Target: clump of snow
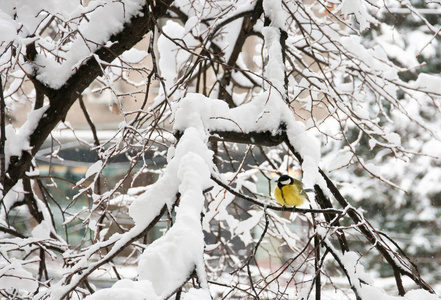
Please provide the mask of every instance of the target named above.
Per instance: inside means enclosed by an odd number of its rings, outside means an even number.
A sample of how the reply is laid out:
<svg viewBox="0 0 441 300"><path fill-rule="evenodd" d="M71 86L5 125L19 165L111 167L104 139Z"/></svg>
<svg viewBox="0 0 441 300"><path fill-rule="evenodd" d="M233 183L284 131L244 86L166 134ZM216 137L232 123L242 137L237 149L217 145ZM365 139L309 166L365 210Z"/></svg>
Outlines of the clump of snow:
<svg viewBox="0 0 441 300"><path fill-rule="evenodd" d="M423 145L422 151L425 155L426 154L438 157L438 158L441 157L441 141L435 140L430 140Z"/></svg>
<svg viewBox="0 0 441 300"><path fill-rule="evenodd" d="M194 128L189 128L185 132L177 146L175 160L180 162L175 171L179 182L179 191L181 195L179 205L176 209L176 221L170 230L161 238L151 244L142 255L138 267L140 280L148 280L152 283L156 293L162 297L169 296L186 281L192 272L196 272L203 288L207 288L204 261L203 263L204 237L201 222L201 213L203 209L205 198L202 191L207 188L210 183L211 168L204 157L210 152L201 137L200 133Z"/></svg>
<svg viewBox="0 0 441 300"><path fill-rule="evenodd" d="M163 176L142 195L134 201L129 210L130 215L138 226L142 226L149 223L152 218L146 213L151 212L155 215L165 204L171 209L174 203L175 198L179 190L180 180L178 176L178 172L180 168L180 161L184 155L193 153L201 156L207 165L211 165L213 153L207 149L207 146L201 140L200 133L196 133L196 129L193 128L189 133L185 134L184 133L185 139L182 137L180 142L175 150L174 156L170 161ZM204 185L203 189L208 188L209 183L203 181Z"/></svg>
<svg viewBox="0 0 441 300"><path fill-rule="evenodd" d="M141 63L145 57L146 58L148 55L148 53L144 50L140 50L135 48L131 48L123 53L120 57L121 59L122 60L127 63L133 63L133 64L137 63Z"/></svg>
<svg viewBox="0 0 441 300"><path fill-rule="evenodd" d="M440 298L437 295L429 293L428 291L420 289L418 290L412 290L406 293L403 297L397 296L388 295L387 292L380 288L372 286L367 285L363 285L363 286L359 291L360 297L363 299L368 299L391 300L416 300L414 299L423 300L435 300Z"/></svg>
<svg viewBox="0 0 441 300"><path fill-rule="evenodd" d="M325 169L331 171L336 170L349 165L354 155L350 152L349 151L345 151L343 152L337 152L334 157L333 155L329 160L328 158L327 163Z"/></svg>
<svg viewBox="0 0 441 300"><path fill-rule="evenodd" d="M182 39L186 46L190 47L195 47L198 43L191 35L187 33L185 28L173 20L168 20L161 30L167 35L160 35L157 43L158 47L159 59L158 63L161 74L164 78L167 92L171 91L177 82L180 76L179 72L183 69L185 65L191 57L191 53L185 51L175 43L178 39ZM195 17L190 19L189 22L193 22ZM170 40L170 38L175 40Z"/></svg>
<svg viewBox="0 0 441 300"><path fill-rule="evenodd" d="M32 236L36 238L43 239L49 239L52 227L46 220L43 220L41 223L34 227L34 228L32 231Z"/></svg>
<svg viewBox="0 0 441 300"><path fill-rule="evenodd" d="M4 261L0 262L0 268L1 272L0 277L0 289L12 291L13 289L26 291L32 293L36 291L38 287L38 283L33 277L32 273L24 269L20 261L14 258L10 258L8 263Z"/></svg>
<svg viewBox="0 0 441 300"><path fill-rule="evenodd" d="M123 279L118 281L109 289L102 289L91 295L86 298L88 300L118 300L122 299L139 300L158 300L163 298L158 297L154 291L151 282L145 280L141 281L132 281L127 279Z"/></svg>
<svg viewBox="0 0 441 300"><path fill-rule="evenodd" d="M370 275L366 273L363 265L359 262L360 258L358 254L352 251L349 251L342 255L342 256L341 260L350 278L351 282L354 286L355 284L359 285L360 279L368 284L373 284L373 280Z"/></svg>
<svg viewBox="0 0 441 300"><path fill-rule="evenodd" d="M8 216L8 213L15 203L23 200L26 193L26 192L23 187L23 181L20 179L8 193L6 194L2 200L2 208L0 211L0 221L5 224L9 223L6 220Z"/></svg>
<svg viewBox="0 0 441 300"><path fill-rule="evenodd" d="M47 105L39 109L30 111L27 115L27 122L20 127L17 131L14 129L13 125L7 125L5 128L6 143L5 148L5 161L7 170L12 156L16 156L20 159L23 151L31 151L32 149L29 142L29 138L37 126L40 119L49 106Z"/></svg>
<svg viewBox="0 0 441 300"><path fill-rule="evenodd" d="M341 2L340 9L341 13L346 16L353 14L360 25L360 30L363 31L369 28L371 23L376 25L379 21L373 17L368 11L366 2L359 0L344 0Z"/></svg>
<svg viewBox="0 0 441 300"><path fill-rule="evenodd" d="M98 160L90 166L86 172L86 173L85 177L87 178L100 172L102 168L103 162L100 160Z"/></svg>
<svg viewBox="0 0 441 300"><path fill-rule="evenodd" d="M411 290L405 294L404 298L407 299L411 300L415 299L422 300L439 300L439 296L435 295L437 294L432 294L425 290L419 289L417 290Z"/></svg>
<svg viewBox="0 0 441 300"><path fill-rule="evenodd" d="M125 0L121 1L91 1L88 6L83 7L79 7L70 14L69 20L86 13L88 18L83 20L76 29L81 35L72 36L72 42L62 45L63 51L57 51L56 54L63 58L60 63L53 56L37 55L35 62L37 66L41 65L46 67L38 69L37 79L55 89L60 88L76 71L77 67L89 59L92 53L103 44L108 41L111 35L115 34L122 30L124 24L129 22L131 18L139 13L144 1L138 0ZM39 40L43 47L51 49L60 47L56 42L51 42L44 40ZM38 15L37 11L33 16Z"/></svg>
<svg viewBox="0 0 441 300"><path fill-rule="evenodd" d="M277 28L279 28L286 31L288 26L287 22L290 18L290 17L287 11L285 11L282 7L282 1L280 0L264 0L262 5L265 13L265 16L269 18L271 21L271 26L273 26Z"/></svg>
<svg viewBox="0 0 441 300"><path fill-rule="evenodd" d="M187 21L185 24L184 28L185 28L184 32L187 33L188 33L194 29L194 28L199 26L200 22L199 18L196 16L191 16ZM196 31L198 31L197 29Z"/></svg>
<svg viewBox="0 0 441 300"><path fill-rule="evenodd" d="M439 76L422 73L421 72L418 76L417 80L411 84L411 87L416 89L420 91L436 93L441 93L441 77Z"/></svg>
<svg viewBox="0 0 441 300"><path fill-rule="evenodd" d="M251 215L251 217L239 223L237 227L235 228L234 233L238 235L242 235L240 239L244 242L245 246L253 242L253 238L251 235L252 229L257 226L258 222L259 223L263 216L264 212L262 210L260 211L248 211Z"/></svg>
<svg viewBox="0 0 441 300"><path fill-rule="evenodd" d="M20 135L19 133L15 131L13 125L7 125L5 128L6 143L5 150L5 161L8 168L11 156L16 156L20 158L23 150L25 151L29 151L32 149L29 144L29 140L24 136Z"/></svg>
<svg viewBox="0 0 441 300"><path fill-rule="evenodd" d="M18 24L8 15L2 11L0 11L0 34L2 41L2 43L7 44L11 42L16 38L17 34Z"/></svg>
<svg viewBox="0 0 441 300"><path fill-rule="evenodd" d="M123 242L150 224L165 204L171 209L176 200L176 195L180 193L179 204L175 209L176 217L174 225L165 235L148 246L142 255L138 266L139 274L139 282L148 282L154 291L154 295L158 295L162 299L170 295L187 280L192 272L196 271L199 281L204 289L208 289L203 260L204 244L204 237L201 222L201 214L203 210L205 199L203 191L212 185L210 178L212 167L212 152L206 146L206 135L200 128L203 124L199 122L186 129L176 147L171 152L168 158L169 162L164 174L130 205L129 215L135 220L135 227L129 232L121 236L112 236L111 239L119 239L112 251ZM140 293L136 291L132 297L147 296L145 291ZM127 285L114 287L119 291L124 291ZM103 292L94 297L105 297L108 292ZM91 172L97 171L94 166Z"/></svg>
<svg viewBox="0 0 441 300"><path fill-rule="evenodd" d="M268 61L265 67L265 75L269 82L266 86L266 90L249 102L238 107L230 109L224 101L210 99L200 94L188 94L175 105L175 116L174 131L182 131L193 126L202 132L219 131L231 131L247 133L269 131L275 134L280 130L282 125L286 125L286 131L289 141L304 160L302 168L304 172L305 186L310 189L314 184L320 184L325 192L326 185L318 172L318 163L320 159L320 149L318 141L307 134L304 128L296 122L292 112L283 99L286 92L284 86L284 67L280 43L280 29L273 27L266 27L262 29L268 56Z"/></svg>
<svg viewBox="0 0 441 300"><path fill-rule="evenodd" d="M199 289L191 288L188 292L184 294L184 296L183 300L211 300L212 298L209 292L203 289Z"/></svg>
<svg viewBox="0 0 441 300"><path fill-rule="evenodd" d="M277 90L276 92L282 93L281 97L285 93L284 82L285 67L282 56L282 51L279 40L280 40L280 29L275 27L264 27L262 30L262 34L264 35L266 48L268 52L268 59L267 63L265 67L265 74L271 83Z"/></svg>

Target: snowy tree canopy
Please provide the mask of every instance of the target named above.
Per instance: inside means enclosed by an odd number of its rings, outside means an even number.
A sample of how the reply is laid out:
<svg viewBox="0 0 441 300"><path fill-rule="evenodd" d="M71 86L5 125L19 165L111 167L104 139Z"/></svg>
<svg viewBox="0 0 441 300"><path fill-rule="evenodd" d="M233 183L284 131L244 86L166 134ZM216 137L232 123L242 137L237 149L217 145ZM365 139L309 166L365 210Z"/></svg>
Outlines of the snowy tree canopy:
<svg viewBox="0 0 441 300"><path fill-rule="evenodd" d="M195 299L437 299L435 277L428 268L421 272L411 255L422 247L440 249L415 227L406 249L383 229L392 229L391 223L428 224L439 231L440 199L439 173L441 77L426 70L424 61L437 56L440 27L426 16L430 13L406 1L393 1L187 0L12 1L0 0L1 143L0 294L9 299ZM78 180L56 175L56 164L64 165L61 136L67 131L95 156ZM297 208L280 207L271 197L277 177L288 173L301 179L310 201ZM93 119L104 112L89 110L98 94L119 122L104 134ZM90 129L85 136L67 120L77 102ZM363 205L387 206L387 225L371 217ZM392 25L390 20L404 13L419 25L414 30ZM111 181L111 165L124 159L121 178ZM148 174L153 179L140 185L137 180ZM441 10L438 3L430 3L430 12ZM137 102L137 109L127 109L128 102Z"/></svg>

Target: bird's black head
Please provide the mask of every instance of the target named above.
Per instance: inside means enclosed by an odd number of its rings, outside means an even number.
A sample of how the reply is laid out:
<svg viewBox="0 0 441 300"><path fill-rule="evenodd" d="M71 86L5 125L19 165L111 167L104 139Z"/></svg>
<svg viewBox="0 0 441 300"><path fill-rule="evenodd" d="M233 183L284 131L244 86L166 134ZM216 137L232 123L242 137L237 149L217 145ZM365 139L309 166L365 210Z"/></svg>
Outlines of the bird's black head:
<svg viewBox="0 0 441 300"><path fill-rule="evenodd" d="M278 186L280 187L291 184L294 182L293 178L288 175L284 175L280 176L277 182L278 182Z"/></svg>

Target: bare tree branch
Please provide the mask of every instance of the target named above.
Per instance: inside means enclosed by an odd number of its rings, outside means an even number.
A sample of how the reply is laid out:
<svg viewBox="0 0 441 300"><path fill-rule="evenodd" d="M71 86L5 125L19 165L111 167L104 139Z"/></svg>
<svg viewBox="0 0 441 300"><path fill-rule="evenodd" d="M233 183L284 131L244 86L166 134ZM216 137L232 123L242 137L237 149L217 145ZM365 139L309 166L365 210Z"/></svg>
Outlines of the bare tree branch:
<svg viewBox="0 0 441 300"><path fill-rule="evenodd" d="M19 160L9 166L8 171L9 177L5 178L4 189L6 194L29 167L33 156L38 151L45 140L50 133L60 121L64 119L67 113L80 94L90 85L95 78L101 74L101 69L98 62L94 59L90 59L80 66L77 70L60 89L55 90L38 82L36 88L42 90L49 99L50 105L45 114L40 120L34 132L30 137L30 145L33 147L31 153L24 152ZM101 61L111 62L118 56L138 43L148 31L152 30L155 25L152 21L151 16L157 18L163 15L172 2L171 0L163 0L159 1L148 1L143 9L144 14L135 16L124 28L120 33L114 35L109 39L112 44L110 47L101 47L96 50L94 54L99 57Z"/></svg>

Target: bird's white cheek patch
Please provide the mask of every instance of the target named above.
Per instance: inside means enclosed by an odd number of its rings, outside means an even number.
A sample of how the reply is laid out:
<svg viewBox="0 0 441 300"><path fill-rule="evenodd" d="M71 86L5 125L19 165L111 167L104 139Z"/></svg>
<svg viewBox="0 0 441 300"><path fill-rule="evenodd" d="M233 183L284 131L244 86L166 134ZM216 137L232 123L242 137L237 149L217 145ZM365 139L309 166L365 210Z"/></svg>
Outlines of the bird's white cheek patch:
<svg viewBox="0 0 441 300"><path fill-rule="evenodd" d="M290 180L288 179L289 180L281 181L280 181L282 185L286 185L290 184Z"/></svg>

